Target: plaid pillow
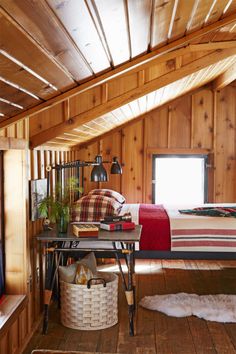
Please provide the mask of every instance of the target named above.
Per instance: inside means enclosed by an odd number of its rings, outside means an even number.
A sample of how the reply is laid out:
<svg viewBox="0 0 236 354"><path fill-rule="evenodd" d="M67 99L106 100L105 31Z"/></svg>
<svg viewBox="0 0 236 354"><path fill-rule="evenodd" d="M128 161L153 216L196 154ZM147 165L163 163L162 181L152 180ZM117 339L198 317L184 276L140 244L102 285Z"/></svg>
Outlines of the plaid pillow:
<svg viewBox="0 0 236 354"><path fill-rule="evenodd" d="M92 195L97 195L106 196L110 198L113 198L118 202L122 204L125 203L125 198L119 193L113 190L107 189L93 189L87 194Z"/></svg>
<svg viewBox="0 0 236 354"><path fill-rule="evenodd" d="M118 215L122 207L122 205L113 198L110 198L106 196L100 195L94 195L88 194L80 199L74 203L72 214L72 221L99 221L105 217L105 216L109 216Z"/></svg>

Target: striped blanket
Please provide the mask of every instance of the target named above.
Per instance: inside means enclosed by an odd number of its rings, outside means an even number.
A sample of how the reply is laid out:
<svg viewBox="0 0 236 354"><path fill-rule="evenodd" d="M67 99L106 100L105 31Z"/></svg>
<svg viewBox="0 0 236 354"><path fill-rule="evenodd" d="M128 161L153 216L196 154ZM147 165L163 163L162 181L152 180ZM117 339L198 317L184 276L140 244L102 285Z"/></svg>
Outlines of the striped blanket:
<svg viewBox="0 0 236 354"><path fill-rule="evenodd" d="M217 217L217 216L222 217L236 217L236 207L231 206L229 207L224 207L220 206L222 207L200 207L192 209L179 210L180 213L187 214L200 215L204 216L208 216Z"/></svg>
<svg viewBox="0 0 236 354"><path fill-rule="evenodd" d="M171 243L171 251L179 251L226 252L236 252L236 218L224 217L216 217L186 214L181 214L177 208L170 208L166 206L165 209L169 218L170 226L170 235L163 236L163 230L157 229L155 228L159 225L156 224L152 233L145 236L151 238L155 232L157 236L154 249L153 244L154 240L150 240L148 247L142 248L146 250L149 249L151 250L156 249L168 249L166 248L157 248L162 245L162 241L158 237L165 237L165 241ZM132 219L136 224L140 224L140 204L124 204L122 207L121 214L129 212L132 214ZM207 207L218 207L219 205L207 205ZM223 207L230 207L226 203ZM233 208L236 208L236 204L234 204ZM170 242L167 239L171 237ZM151 220L147 220L148 224Z"/></svg>
<svg viewBox="0 0 236 354"><path fill-rule="evenodd" d="M170 219L171 237L171 251L198 251L221 252L236 252L236 218L217 216L213 217L211 216L193 215L189 213L187 214L181 214L177 209L166 210ZM201 209L200 207L195 209Z"/></svg>

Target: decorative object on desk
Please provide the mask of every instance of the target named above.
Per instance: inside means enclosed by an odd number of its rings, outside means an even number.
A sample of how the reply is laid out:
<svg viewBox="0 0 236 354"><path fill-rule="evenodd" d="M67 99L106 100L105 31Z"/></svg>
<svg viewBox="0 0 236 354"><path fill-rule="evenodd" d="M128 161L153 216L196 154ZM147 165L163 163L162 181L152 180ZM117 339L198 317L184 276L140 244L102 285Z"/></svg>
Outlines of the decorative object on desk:
<svg viewBox="0 0 236 354"><path fill-rule="evenodd" d="M42 217L40 214L39 207L40 204L43 199L46 198L47 194L47 179L38 179L36 180L31 180L30 183L30 202L31 208L30 206L31 214L31 220L34 221Z"/></svg>
<svg viewBox="0 0 236 354"><path fill-rule="evenodd" d="M105 230L112 231L132 230L135 229L135 223L133 222L120 221L116 222L101 222L100 224L100 228Z"/></svg>
<svg viewBox="0 0 236 354"><path fill-rule="evenodd" d="M53 195L49 195L42 199L39 205L39 210L41 217L49 219L52 224L57 224L57 228L59 233L63 233L67 232L68 224L70 220L71 206L73 204L71 195L76 192L82 190L78 186L78 182L76 178L69 178L64 186L59 183L56 184L55 189Z"/></svg>
<svg viewBox="0 0 236 354"><path fill-rule="evenodd" d="M99 228L97 225L91 224L73 224L72 226L73 234L78 237L96 237L98 236Z"/></svg>
<svg viewBox="0 0 236 354"><path fill-rule="evenodd" d="M50 220L47 218L46 217L43 221L43 230L46 231L52 230L52 227L50 225Z"/></svg>
<svg viewBox="0 0 236 354"><path fill-rule="evenodd" d="M105 216L104 219L101 220L101 222L106 222L104 223L113 222L117 222L121 221L130 222L132 221L132 218L131 213L124 213L126 214L115 216Z"/></svg>

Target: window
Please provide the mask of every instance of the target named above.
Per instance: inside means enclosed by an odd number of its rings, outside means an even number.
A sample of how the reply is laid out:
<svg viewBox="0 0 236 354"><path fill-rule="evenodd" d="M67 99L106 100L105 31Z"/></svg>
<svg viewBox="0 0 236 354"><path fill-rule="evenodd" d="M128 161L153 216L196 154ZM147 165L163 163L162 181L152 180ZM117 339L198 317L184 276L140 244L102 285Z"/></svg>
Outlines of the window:
<svg viewBox="0 0 236 354"><path fill-rule="evenodd" d="M4 202L3 195L4 197L3 186L3 151L0 151L0 221L0 270L0 298L3 294L5 289L4 282Z"/></svg>
<svg viewBox="0 0 236 354"><path fill-rule="evenodd" d="M202 204L207 201L207 178L206 169L207 155L153 155L153 203L158 204L164 203L165 204L179 205L188 204Z"/></svg>

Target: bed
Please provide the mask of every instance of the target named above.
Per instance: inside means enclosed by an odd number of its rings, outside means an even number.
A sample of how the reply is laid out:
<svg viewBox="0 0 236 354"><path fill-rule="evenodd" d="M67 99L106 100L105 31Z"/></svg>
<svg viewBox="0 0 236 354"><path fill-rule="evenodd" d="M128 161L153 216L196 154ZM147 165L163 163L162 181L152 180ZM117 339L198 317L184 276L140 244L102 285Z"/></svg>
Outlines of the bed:
<svg viewBox="0 0 236 354"><path fill-rule="evenodd" d="M128 204L121 200L119 193L115 203L116 214L121 215L127 213L131 213L133 222L143 225L141 239L137 256L141 258L168 258L217 259L236 259L236 217L223 217L201 216L181 214L178 207L172 207L160 205L146 204ZM107 208L107 201L103 200L108 196L103 191L100 195L98 204L91 204L90 198L84 205L83 216L86 215L86 219L81 221L96 221L91 219L99 219L101 216L101 208ZM96 214L90 214L90 220L88 218L88 210L96 211ZM236 207L236 204L220 204L220 206L232 206ZM219 204L208 204L208 206L219 206ZM186 209L186 206L181 206L181 209ZM92 197L85 196L85 200ZM93 198L98 198L98 196L93 196ZM100 193L98 189L96 193ZM108 198L113 199L109 196Z"/></svg>
<svg viewBox="0 0 236 354"><path fill-rule="evenodd" d="M159 205L143 204L124 204L121 210L120 214L130 212L135 223L143 225L143 231L140 246L140 250L146 250L169 251L176 252L180 251L203 252L236 252L236 218L232 217L218 217L181 214L178 208ZM206 206L214 206L211 203ZM236 204L230 204L230 206L236 206ZM228 204L223 204L223 206L228 206ZM220 205L214 204L215 207Z"/></svg>

